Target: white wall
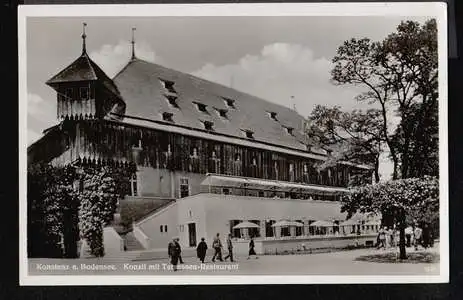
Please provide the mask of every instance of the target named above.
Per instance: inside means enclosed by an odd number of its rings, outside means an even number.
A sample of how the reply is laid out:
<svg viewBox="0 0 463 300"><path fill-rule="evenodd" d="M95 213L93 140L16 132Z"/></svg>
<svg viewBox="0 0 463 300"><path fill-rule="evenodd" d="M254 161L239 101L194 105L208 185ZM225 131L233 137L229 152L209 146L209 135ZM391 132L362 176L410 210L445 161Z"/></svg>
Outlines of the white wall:
<svg viewBox="0 0 463 300"><path fill-rule="evenodd" d="M124 251L124 242L120 235L115 231L113 227L105 227L103 230L103 243L105 252L105 256L117 255L118 254Z"/></svg>
<svg viewBox="0 0 463 300"><path fill-rule="evenodd" d="M206 221L208 217L205 212L204 201L205 203L204 197L200 195L179 199L177 201L177 214L178 223L179 229L182 224L183 226L183 231L179 231L180 243L182 247L189 247L189 240L188 223L196 223L196 245L201 241L201 237L205 238L208 245L210 247L206 225Z"/></svg>
<svg viewBox="0 0 463 300"><path fill-rule="evenodd" d="M135 224L150 239L150 244L151 248L167 248L168 244L174 236L178 236L177 215L177 203L174 202L156 212L152 215L140 221ZM167 225L167 232L160 232L160 226Z"/></svg>
<svg viewBox="0 0 463 300"><path fill-rule="evenodd" d="M253 197L242 197L230 195L204 194L200 194L205 200L204 205L207 217L206 222L207 233L209 234L208 238L212 237L214 233L219 232L223 240L229 232L229 220L261 220L272 219L277 221L281 219L300 220L328 220L332 218L340 220L345 219L346 214L340 212L340 204L335 202L319 202L315 203L304 200L277 199ZM265 234L261 230L261 235Z"/></svg>

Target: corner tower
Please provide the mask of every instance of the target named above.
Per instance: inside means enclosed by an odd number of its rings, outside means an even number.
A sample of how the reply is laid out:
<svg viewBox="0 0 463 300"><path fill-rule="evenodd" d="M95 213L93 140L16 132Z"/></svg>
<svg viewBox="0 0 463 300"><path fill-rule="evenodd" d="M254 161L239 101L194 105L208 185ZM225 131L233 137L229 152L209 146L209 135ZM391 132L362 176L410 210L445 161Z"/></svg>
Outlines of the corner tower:
<svg viewBox="0 0 463 300"><path fill-rule="evenodd" d="M62 120L99 119L108 118L110 111L119 115L124 115L126 105L120 95L116 85L112 81L96 63L91 60L87 53L86 46L86 36L85 29L87 24L83 22L82 45L82 53L76 60L45 83L57 92L57 119Z"/></svg>

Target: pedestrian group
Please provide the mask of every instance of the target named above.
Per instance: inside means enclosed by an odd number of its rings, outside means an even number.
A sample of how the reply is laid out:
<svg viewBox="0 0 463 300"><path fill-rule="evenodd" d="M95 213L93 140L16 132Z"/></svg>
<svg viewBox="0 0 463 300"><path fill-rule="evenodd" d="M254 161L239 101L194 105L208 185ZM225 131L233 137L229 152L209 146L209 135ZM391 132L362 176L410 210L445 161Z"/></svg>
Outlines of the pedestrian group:
<svg viewBox="0 0 463 300"><path fill-rule="evenodd" d="M222 253L223 247L222 243L220 239L220 235L221 234L217 233L212 242L212 247L214 251L211 261L215 263L216 259L222 262L226 261L230 258L230 262L235 262L233 254L233 248L232 235L228 234L226 241L226 246L228 253L224 258ZM168 245L168 254L174 271L178 271L177 264L183 264L183 260L181 254L181 248L178 237L173 237L172 241ZM201 263L205 263L206 253L207 255L208 246L206 242L204 237L202 237L200 242L197 246L196 251L197 257ZM252 257L258 258L258 257L254 248L255 246L253 237L251 237L249 244L248 260Z"/></svg>

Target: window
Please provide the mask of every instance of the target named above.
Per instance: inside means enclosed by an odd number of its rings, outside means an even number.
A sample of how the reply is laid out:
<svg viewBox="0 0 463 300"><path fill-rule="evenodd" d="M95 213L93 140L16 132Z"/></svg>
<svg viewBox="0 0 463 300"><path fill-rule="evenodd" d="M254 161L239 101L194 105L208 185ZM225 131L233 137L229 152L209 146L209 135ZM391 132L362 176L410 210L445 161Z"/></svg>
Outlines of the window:
<svg viewBox="0 0 463 300"><path fill-rule="evenodd" d="M179 231L182 232L184 232L184 225L180 225L179 227Z"/></svg>
<svg viewBox="0 0 463 300"><path fill-rule="evenodd" d="M213 127L214 123L210 121L203 121L204 128L207 130L213 130Z"/></svg>
<svg viewBox="0 0 463 300"><path fill-rule="evenodd" d="M179 107L176 101L177 100L177 96L168 95L164 95L164 96L168 102L172 107L179 108Z"/></svg>
<svg viewBox="0 0 463 300"><path fill-rule="evenodd" d="M248 129L242 129L243 132L247 138L253 138L253 136L254 132Z"/></svg>
<svg viewBox="0 0 463 300"><path fill-rule="evenodd" d="M289 227L281 227L281 235L282 237L286 237L291 235L290 232L290 231Z"/></svg>
<svg viewBox="0 0 463 300"><path fill-rule="evenodd" d="M228 119L227 116L228 110L226 109L215 108L220 117L227 119Z"/></svg>
<svg viewBox="0 0 463 300"><path fill-rule="evenodd" d="M268 111L269 117L274 120L277 121L277 114L276 112Z"/></svg>
<svg viewBox="0 0 463 300"><path fill-rule="evenodd" d="M187 178L181 178L180 181L180 198L183 198L189 196L189 182Z"/></svg>
<svg viewBox="0 0 463 300"><path fill-rule="evenodd" d="M296 227L296 236L300 236L303 235L303 227L298 227L300 226ZM296 222L300 223L304 223L303 222L302 220L296 220Z"/></svg>
<svg viewBox="0 0 463 300"><path fill-rule="evenodd" d="M240 160L240 155L239 154L235 154L235 162L240 162L241 158Z"/></svg>
<svg viewBox="0 0 463 300"><path fill-rule="evenodd" d="M65 98L69 100L71 100L73 97L72 98L73 90L72 88L66 88L65 93Z"/></svg>
<svg viewBox="0 0 463 300"><path fill-rule="evenodd" d="M294 129L293 127L283 126L286 131L289 135L293 135L293 131Z"/></svg>
<svg viewBox="0 0 463 300"><path fill-rule="evenodd" d="M87 87L80 87L80 96L81 100L88 100L89 98L89 88Z"/></svg>
<svg viewBox="0 0 463 300"><path fill-rule="evenodd" d="M224 100L227 106L231 108L235 108L235 104L234 106L235 100L228 98L222 97Z"/></svg>
<svg viewBox="0 0 463 300"><path fill-rule="evenodd" d="M173 120L173 113L167 112L163 112L162 115L163 120L165 121L172 122Z"/></svg>
<svg viewBox="0 0 463 300"><path fill-rule="evenodd" d="M137 175L135 174L133 174L130 180L131 192L131 196L138 196L137 181Z"/></svg>
<svg viewBox="0 0 463 300"><path fill-rule="evenodd" d="M167 233L168 229L167 225L164 225L164 232Z"/></svg>
<svg viewBox="0 0 463 300"><path fill-rule="evenodd" d="M163 225L160 225L160 231L162 234L163 230Z"/></svg>
<svg viewBox="0 0 463 300"><path fill-rule="evenodd" d="M264 196L264 191L259 191L258 194L259 197L264 197L265 195Z"/></svg>
<svg viewBox="0 0 463 300"><path fill-rule="evenodd" d="M229 188L223 188L222 191L224 195L230 195L230 191Z"/></svg>
<svg viewBox="0 0 463 300"><path fill-rule="evenodd" d="M174 88L174 84L176 84L172 81L165 80L161 79L161 82L163 86L168 92L172 93L176 93L176 90Z"/></svg>
<svg viewBox="0 0 463 300"><path fill-rule="evenodd" d="M207 105L204 104L199 102L194 102L192 103L196 104L197 108L199 111L207 113Z"/></svg>

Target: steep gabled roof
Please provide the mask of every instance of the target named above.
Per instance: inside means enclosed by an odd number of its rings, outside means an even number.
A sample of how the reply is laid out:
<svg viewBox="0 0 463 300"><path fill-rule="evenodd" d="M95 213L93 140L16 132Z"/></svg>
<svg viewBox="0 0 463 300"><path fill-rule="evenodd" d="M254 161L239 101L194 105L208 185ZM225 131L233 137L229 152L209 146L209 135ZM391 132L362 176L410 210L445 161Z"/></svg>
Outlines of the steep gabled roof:
<svg viewBox="0 0 463 300"><path fill-rule="evenodd" d="M118 91L116 86L113 82L96 63L92 61L86 52L83 52L81 56L61 71L46 82L46 84L51 85L67 82L88 81L94 81L98 80L108 89L112 92L117 95Z"/></svg>
<svg viewBox="0 0 463 300"><path fill-rule="evenodd" d="M210 121L214 123L213 132L241 138L247 138L243 131L249 130L253 132L253 141L260 141L299 150L307 151L307 140L303 132L304 123L305 119L294 110L201 78L138 59L133 59L117 74L113 80L127 106L125 115L155 121L163 121L162 116L163 112L168 112L173 114L171 123L199 130L204 130L204 121ZM176 107L169 102L166 96L175 98ZM227 109L226 118L220 115L220 109ZM227 99L232 100L234 108L227 105ZM287 127L294 128L292 134L288 134ZM276 121L272 116L271 112L276 113ZM207 112L203 112L205 106Z"/></svg>

